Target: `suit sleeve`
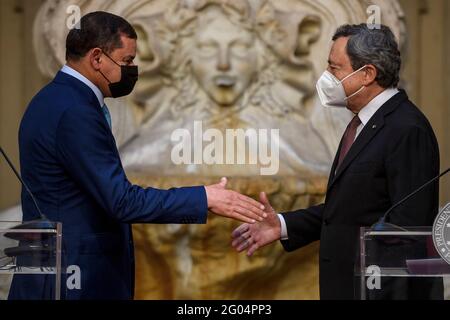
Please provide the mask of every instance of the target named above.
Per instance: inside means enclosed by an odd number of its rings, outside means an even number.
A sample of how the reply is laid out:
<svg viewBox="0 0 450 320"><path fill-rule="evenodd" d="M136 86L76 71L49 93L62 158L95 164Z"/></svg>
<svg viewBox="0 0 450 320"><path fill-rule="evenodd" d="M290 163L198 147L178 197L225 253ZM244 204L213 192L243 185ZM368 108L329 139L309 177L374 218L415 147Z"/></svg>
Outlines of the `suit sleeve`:
<svg viewBox="0 0 450 320"><path fill-rule="evenodd" d="M95 108L91 106L81 106L66 110L59 123L57 131L56 144L59 159L67 172L81 188L85 190L108 214L119 222L128 223L205 223L207 216L207 205L206 192L203 186L196 187L176 188L168 190L162 190L151 188L144 189L129 182L123 169L115 143L109 128Z"/></svg>
<svg viewBox="0 0 450 320"><path fill-rule="evenodd" d="M393 205L425 183L439 174L439 151L435 136L430 127L421 127L415 126L402 133L397 143L391 149L385 163L388 185L389 196ZM437 182L428 186L392 211L390 215L390 222L398 225L409 226L431 226L438 211L439 191L439 183Z"/></svg>
<svg viewBox="0 0 450 320"><path fill-rule="evenodd" d="M294 212L282 213L282 215L286 222L287 230L288 240L282 240L281 243L286 251L293 251L310 243L319 240L321 231L323 210L324 210L324 204L319 204L321 205L314 206L307 209L302 209Z"/></svg>

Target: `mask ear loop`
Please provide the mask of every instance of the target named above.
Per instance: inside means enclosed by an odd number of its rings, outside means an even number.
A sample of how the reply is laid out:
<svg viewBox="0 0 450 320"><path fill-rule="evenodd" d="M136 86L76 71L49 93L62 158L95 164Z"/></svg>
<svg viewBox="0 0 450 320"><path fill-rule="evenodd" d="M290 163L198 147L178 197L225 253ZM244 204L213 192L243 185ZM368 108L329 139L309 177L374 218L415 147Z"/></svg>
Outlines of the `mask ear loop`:
<svg viewBox="0 0 450 320"><path fill-rule="evenodd" d="M109 84L113 83L105 76L101 70L98 71L101 73L101 74L106 80Z"/></svg>
<svg viewBox="0 0 450 320"><path fill-rule="evenodd" d="M354 96L358 94L367 87L363 86L359 89L359 90L349 96L345 98L345 102L346 101L350 99Z"/></svg>
<svg viewBox="0 0 450 320"><path fill-rule="evenodd" d="M121 65L119 64L110 57L106 52L102 50L101 52L106 56L114 63L118 66L121 67ZM106 79L109 84L112 84L112 82L105 76L101 70L99 70L99 71L104 78Z"/></svg>
<svg viewBox="0 0 450 320"><path fill-rule="evenodd" d="M368 66L366 65L363 66L357 70L348 75L341 80L340 83L343 83L344 81L352 76L366 67Z"/></svg>
<svg viewBox="0 0 450 320"><path fill-rule="evenodd" d="M102 53L107 56L110 60L118 66L120 67L122 66L113 59L105 52L102 50Z"/></svg>
<svg viewBox="0 0 450 320"><path fill-rule="evenodd" d="M340 82L342 84L345 80L349 78L358 72L364 69L367 65L362 66L362 67L355 71L343 78ZM345 102L346 101L350 99L354 96L358 94L363 90L365 89L365 86L362 86L361 88L354 93L349 96L345 98Z"/></svg>

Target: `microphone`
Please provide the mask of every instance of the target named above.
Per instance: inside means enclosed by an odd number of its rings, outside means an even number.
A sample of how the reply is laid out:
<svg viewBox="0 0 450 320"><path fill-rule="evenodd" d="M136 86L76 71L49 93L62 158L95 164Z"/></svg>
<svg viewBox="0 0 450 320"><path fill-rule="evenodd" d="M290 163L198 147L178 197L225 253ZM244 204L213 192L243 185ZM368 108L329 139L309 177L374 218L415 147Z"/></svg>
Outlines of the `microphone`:
<svg viewBox="0 0 450 320"><path fill-rule="evenodd" d="M448 169L419 187L419 188L415 190L389 208L383 216L383 217L378 220L371 228L375 231L383 231L389 229L395 229L403 231L407 231L405 229L390 223L386 223L386 219L391 212L396 208L405 202L418 193L426 187L437 180L438 180L443 176L447 174L450 170L450 168L448 168Z"/></svg>
<svg viewBox="0 0 450 320"><path fill-rule="evenodd" d="M38 205L34 196L27 185L23 180L18 172L6 154L1 146L0 147L0 151L10 167L18 179L24 187L31 198L34 204L34 205L38 212L41 219L43 219L48 220L44 214L41 211Z"/></svg>
<svg viewBox="0 0 450 320"><path fill-rule="evenodd" d="M44 215L40 209L34 196L28 186L22 178L0 145L0 152L3 156L14 173L25 189L28 194L31 198L36 209L39 215L39 219L34 220L25 222L10 229L18 229L56 229L56 223L51 221ZM15 233L11 232L9 233L5 233L4 236L15 240L24 241L34 241L42 239L45 237L43 234L29 233ZM5 249L5 253L9 256L15 253L11 250ZM25 248L31 247L30 245ZM8 248L11 249L16 249L14 248Z"/></svg>
<svg viewBox="0 0 450 320"><path fill-rule="evenodd" d="M50 234L46 234L33 232L25 232L21 233L9 232L4 234L4 237L19 241L19 245L16 247L4 248L3 252L7 257L16 258L16 266L49 267L54 265L54 242ZM0 152L3 156L14 173L31 198L36 209L39 215L39 219L25 222L10 229L12 230L23 229L21 230L56 229L56 223L49 221L47 217L41 211L34 196L28 186L22 178L0 145Z"/></svg>

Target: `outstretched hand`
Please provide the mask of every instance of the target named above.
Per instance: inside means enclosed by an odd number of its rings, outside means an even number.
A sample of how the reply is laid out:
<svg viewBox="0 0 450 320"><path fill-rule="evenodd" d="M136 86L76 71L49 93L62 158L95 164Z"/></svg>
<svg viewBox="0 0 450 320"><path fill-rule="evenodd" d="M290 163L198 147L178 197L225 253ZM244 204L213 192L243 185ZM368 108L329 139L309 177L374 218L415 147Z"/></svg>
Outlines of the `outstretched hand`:
<svg viewBox="0 0 450 320"><path fill-rule="evenodd" d="M265 206L251 198L234 191L226 189L227 182L227 178L223 177L219 183L214 185L205 186L208 204L208 209L215 214L221 216L234 219L251 224L262 220L267 217L267 213L264 211Z"/></svg>
<svg viewBox="0 0 450 320"><path fill-rule="evenodd" d="M244 223L233 231L232 236L232 246L239 252L247 250L247 256L252 256L255 251L281 238L281 224L276 213L270 204L265 193L261 191L260 198L260 202L264 205L267 218L262 221L252 224Z"/></svg>

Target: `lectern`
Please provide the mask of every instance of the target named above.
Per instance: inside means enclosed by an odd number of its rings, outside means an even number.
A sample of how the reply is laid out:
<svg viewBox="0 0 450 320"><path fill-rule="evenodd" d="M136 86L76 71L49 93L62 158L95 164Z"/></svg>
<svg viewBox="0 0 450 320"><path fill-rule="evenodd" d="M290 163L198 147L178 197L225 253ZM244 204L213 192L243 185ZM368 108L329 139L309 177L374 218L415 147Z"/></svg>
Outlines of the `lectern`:
<svg viewBox="0 0 450 320"><path fill-rule="evenodd" d="M377 232L371 228L361 228L359 243L355 267L355 295L357 299L367 300L388 299L428 299L437 300L446 298L445 284L450 281L450 266L439 254L434 245L432 235L432 227L397 227L393 226Z"/></svg>

